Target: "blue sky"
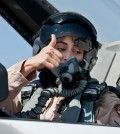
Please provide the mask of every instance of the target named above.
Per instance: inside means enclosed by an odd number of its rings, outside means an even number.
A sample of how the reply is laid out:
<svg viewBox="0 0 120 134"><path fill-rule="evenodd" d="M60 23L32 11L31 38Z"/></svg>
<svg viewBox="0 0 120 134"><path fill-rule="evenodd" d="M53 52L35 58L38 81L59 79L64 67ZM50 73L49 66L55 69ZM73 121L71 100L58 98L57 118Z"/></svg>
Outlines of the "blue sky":
<svg viewBox="0 0 120 134"><path fill-rule="evenodd" d="M60 11L71 11L78 12L82 14L90 20L95 26L97 30L98 34L98 40L102 43L109 43L115 41L120 40L120 1L118 0L49 0L50 3L54 6ZM32 56L32 49L28 43L3 19L0 15L0 45L1 43L0 52L0 62L7 68L19 61L21 60Z"/></svg>

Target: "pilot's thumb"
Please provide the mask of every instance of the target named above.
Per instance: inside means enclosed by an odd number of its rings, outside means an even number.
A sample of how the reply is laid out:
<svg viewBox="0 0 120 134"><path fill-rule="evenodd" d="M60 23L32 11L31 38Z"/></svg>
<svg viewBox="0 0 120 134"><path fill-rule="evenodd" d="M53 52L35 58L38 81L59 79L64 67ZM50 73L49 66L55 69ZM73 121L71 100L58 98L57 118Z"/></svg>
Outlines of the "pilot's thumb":
<svg viewBox="0 0 120 134"><path fill-rule="evenodd" d="M49 44L50 46L55 47L56 43L56 38L54 34L51 35L51 40Z"/></svg>

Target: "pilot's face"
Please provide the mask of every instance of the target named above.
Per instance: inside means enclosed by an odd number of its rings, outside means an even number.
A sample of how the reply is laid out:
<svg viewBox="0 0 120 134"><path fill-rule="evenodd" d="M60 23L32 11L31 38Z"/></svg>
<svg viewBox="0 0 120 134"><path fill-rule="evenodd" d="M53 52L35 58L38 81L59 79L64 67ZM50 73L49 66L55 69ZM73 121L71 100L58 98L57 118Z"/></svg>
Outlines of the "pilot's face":
<svg viewBox="0 0 120 134"><path fill-rule="evenodd" d="M63 40L56 43L55 48L59 51L60 51L63 56L63 58L61 62L65 62L66 61L71 57L73 56L77 58L78 61L82 60L84 55L84 50L79 47L75 45L72 39L72 37L68 36L67 36L63 38Z"/></svg>

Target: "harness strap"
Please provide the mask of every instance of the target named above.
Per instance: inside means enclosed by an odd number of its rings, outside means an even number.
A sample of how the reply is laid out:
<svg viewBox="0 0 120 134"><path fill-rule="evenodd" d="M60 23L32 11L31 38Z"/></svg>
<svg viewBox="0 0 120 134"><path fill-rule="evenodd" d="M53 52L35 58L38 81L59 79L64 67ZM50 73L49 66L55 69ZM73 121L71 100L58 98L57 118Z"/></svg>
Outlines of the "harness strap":
<svg viewBox="0 0 120 134"><path fill-rule="evenodd" d="M72 99L67 107L61 116L60 120L63 122L76 122L89 123L93 123L95 122L94 118L95 106L95 101L97 100L98 96L101 92L102 91L104 90L106 85L102 83L103 84L99 84L97 80L93 79L91 79L88 83L86 87L82 93L76 96Z"/></svg>
<svg viewBox="0 0 120 134"><path fill-rule="evenodd" d="M82 123L94 123L95 122L94 117L94 101L92 101L84 100L82 104L82 113L80 121Z"/></svg>
<svg viewBox="0 0 120 134"><path fill-rule="evenodd" d="M74 122L72 123L77 122L78 122L80 113L81 111L81 103L80 102L81 94L80 94L76 96L75 96L70 103L69 103L67 107L61 116L60 121L63 122Z"/></svg>

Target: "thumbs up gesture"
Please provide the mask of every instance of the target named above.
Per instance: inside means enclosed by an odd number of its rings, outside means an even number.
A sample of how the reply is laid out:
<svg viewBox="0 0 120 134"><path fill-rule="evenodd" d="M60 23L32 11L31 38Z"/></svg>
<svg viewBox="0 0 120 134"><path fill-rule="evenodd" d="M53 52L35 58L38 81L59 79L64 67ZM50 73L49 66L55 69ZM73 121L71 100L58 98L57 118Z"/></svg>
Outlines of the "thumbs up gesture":
<svg viewBox="0 0 120 134"><path fill-rule="evenodd" d="M49 44L41 50L38 54L31 58L31 62L35 68L36 70L41 69L45 67L49 69L52 69L59 66L60 62L62 58L62 54L57 50L55 48L56 42L56 38L54 34L51 35L51 40Z"/></svg>

